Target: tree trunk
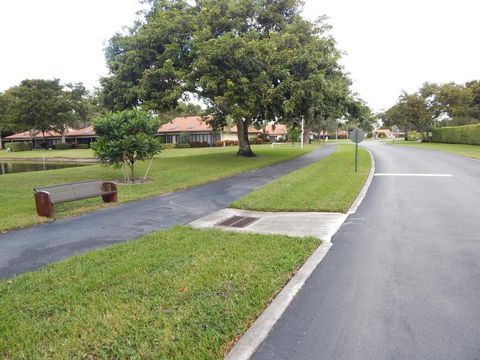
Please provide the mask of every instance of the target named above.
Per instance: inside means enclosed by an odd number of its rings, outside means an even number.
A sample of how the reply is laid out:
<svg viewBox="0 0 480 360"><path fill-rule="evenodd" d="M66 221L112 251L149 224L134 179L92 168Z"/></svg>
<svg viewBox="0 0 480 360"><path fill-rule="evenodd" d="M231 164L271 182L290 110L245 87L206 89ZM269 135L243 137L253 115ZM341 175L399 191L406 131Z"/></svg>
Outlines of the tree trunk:
<svg viewBox="0 0 480 360"><path fill-rule="evenodd" d="M2 139L1 128L0 130L0 150L4 149L3 148Z"/></svg>
<svg viewBox="0 0 480 360"><path fill-rule="evenodd" d="M244 121L241 119L236 121L237 127L237 133L239 144L239 149L237 153L237 156L248 157L254 157L255 155L251 149L249 142L248 135L248 128L250 123L249 119Z"/></svg>
<svg viewBox="0 0 480 360"><path fill-rule="evenodd" d="M309 144L310 142L310 134L311 132L310 128L305 126L304 131L304 144Z"/></svg>

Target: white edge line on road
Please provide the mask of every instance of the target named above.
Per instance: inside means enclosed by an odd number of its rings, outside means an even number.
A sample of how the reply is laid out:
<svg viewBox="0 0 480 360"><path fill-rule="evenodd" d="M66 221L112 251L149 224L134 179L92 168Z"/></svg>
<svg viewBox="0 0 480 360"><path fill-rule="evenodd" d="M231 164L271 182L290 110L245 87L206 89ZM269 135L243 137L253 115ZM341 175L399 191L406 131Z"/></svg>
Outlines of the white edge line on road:
<svg viewBox="0 0 480 360"><path fill-rule="evenodd" d="M389 176L408 177L452 177L452 174L428 174L408 173L375 173L374 176Z"/></svg>
<svg viewBox="0 0 480 360"><path fill-rule="evenodd" d="M295 274L292 278L255 321L246 332L234 346L224 359L228 360L248 360L268 335L289 305L295 296L305 283L310 276L326 255L332 246L331 239L336 232L343 224L342 222L332 234L330 238L324 239L320 245ZM372 181L375 170L375 163L372 153L367 149L371 159L371 169L368 178L347 213L347 217L355 212L365 197Z"/></svg>

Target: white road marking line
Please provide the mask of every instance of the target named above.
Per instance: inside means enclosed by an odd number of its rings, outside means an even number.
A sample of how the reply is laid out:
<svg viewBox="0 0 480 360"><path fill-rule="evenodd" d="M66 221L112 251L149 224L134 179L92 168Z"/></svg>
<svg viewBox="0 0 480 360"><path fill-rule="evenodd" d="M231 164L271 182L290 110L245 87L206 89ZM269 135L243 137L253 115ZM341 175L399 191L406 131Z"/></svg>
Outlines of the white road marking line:
<svg viewBox="0 0 480 360"><path fill-rule="evenodd" d="M426 174L406 173L375 173L374 176L390 176L409 177L452 177L452 174Z"/></svg>

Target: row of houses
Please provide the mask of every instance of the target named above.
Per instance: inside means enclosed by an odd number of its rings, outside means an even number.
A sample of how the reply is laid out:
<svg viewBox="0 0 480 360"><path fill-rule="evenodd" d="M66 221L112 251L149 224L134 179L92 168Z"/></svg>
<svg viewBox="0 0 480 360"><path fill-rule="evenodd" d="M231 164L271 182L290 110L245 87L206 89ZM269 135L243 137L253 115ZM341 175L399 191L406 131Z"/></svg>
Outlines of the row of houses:
<svg viewBox="0 0 480 360"><path fill-rule="evenodd" d="M162 125L158 130L157 134L164 143L170 143L174 144L180 142L180 138L188 134L191 141L205 143L212 145L219 141L232 140L237 140L237 130L236 126L226 128L221 131L216 131L200 116L191 116L189 117L179 117L174 119L168 123ZM4 140L11 142L32 142L34 148L49 148L63 141L60 133L53 131L49 131L45 133L37 132L33 134L29 130L8 136ZM81 144L89 144L97 138L93 125L80 129L68 128L65 134L65 138L66 142L77 146ZM248 128L249 138L253 140L263 133L272 141L280 141L285 139L287 134L287 125L277 124L275 125L269 125L264 129Z"/></svg>

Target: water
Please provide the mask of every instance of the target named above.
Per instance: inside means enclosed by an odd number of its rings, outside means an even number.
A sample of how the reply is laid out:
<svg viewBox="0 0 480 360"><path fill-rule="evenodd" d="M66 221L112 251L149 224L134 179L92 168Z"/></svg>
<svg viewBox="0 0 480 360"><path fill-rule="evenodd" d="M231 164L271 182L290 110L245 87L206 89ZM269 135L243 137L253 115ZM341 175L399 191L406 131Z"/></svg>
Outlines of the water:
<svg viewBox="0 0 480 360"><path fill-rule="evenodd" d="M0 175L12 173L27 172L36 171L51 170L89 165L90 164L76 163L48 163L30 162L8 161L0 160Z"/></svg>

